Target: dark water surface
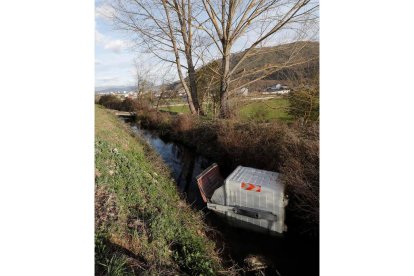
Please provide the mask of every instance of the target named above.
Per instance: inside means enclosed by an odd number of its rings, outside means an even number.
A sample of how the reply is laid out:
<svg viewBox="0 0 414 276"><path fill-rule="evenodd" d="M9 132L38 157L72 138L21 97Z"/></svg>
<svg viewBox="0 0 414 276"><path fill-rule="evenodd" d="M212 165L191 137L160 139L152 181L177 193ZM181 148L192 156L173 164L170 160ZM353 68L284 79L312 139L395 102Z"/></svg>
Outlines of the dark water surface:
<svg viewBox="0 0 414 276"><path fill-rule="evenodd" d="M208 225L218 231L220 240L224 249L224 254L230 256L240 267L244 266L246 258L250 256L257 256L269 266L263 274L256 275L319 275L319 243L316 239L311 241L297 236L290 236L288 231L284 237L275 237L229 226L224 220L208 210L205 204L202 200L196 181L196 176L213 163L214 161L197 154L190 149L181 144L170 141L165 141L158 136L155 132L141 128L135 124L131 123L132 131L146 140L153 149L161 156L164 161L170 168L177 183L179 190L185 197L188 202L196 209L203 210L206 214L206 221ZM228 176L224 174L223 177Z"/></svg>

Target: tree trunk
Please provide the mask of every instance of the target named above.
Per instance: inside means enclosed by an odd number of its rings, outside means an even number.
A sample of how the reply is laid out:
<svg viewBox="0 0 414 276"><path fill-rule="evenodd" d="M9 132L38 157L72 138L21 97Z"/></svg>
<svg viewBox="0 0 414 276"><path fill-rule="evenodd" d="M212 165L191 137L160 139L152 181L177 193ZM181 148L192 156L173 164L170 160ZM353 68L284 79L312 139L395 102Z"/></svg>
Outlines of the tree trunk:
<svg viewBox="0 0 414 276"><path fill-rule="evenodd" d="M185 81L185 79L182 73L181 66L180 58L177 45L176 40L174 36L173 28L171 22L168 8L167 7L166 0L162 0L162 2L167 20L169 32L169 37L170 37L174 52L175 56L178 73L181 83L187 95L187 98L190 110L192 114L197 114L197 111L194 105L191 91L188 87ZM190 51L186 53L191 53L191 51Z"/></svg>
<svg viewBox="0 0 414 276"><path fill-rule="evenodd" d="M157 101L156 107L156 111L158 111L159 104L162 98L164 91L164 89L161 89L160 95Z"/></svg>
<svg viewBox="0 0 414 276"><path fill-rule="evenodd" d="M191 94L186 91L188 104L190 109L191 114L197 114L197 112L192 99Z"/></svg>
<svg viewBox="0 0 414 276"><path fill-rule="evenodd" d="M189 86L192 99L192 102L194 106L195 110L198 115L204 115L204 113L199 102L198 98L196 82L196 74L195 69L192 63L192 59L191 55L187 58L188 64L188 76L190 85Z"/></svg>
<svg viewBox="0 0 414 276"><path fill-rule="evenodd" d="M191 94L192 104L194 108L197 115L203 115L200 104L198 98L196 83L196 74L193 62L192 55L192 47L193 37L191 19L192 21L192 10L191 1L187 1L187 10L186 12L184 1L179 5L177 0L173 1L180 25L180 29L182 37L184 41L184 49L187 62L189 86L189 93Z"/></svg>
<svg viewBox="0 0 414 276"><path fill-rule="evenodd" d="M222 71L220 83L220 112L219 117L222 118L228 118L232 115L231 114L230 108L228 102L228 97L230 81L229 75L230 67L230 54L226 47L222 47L224 48L224 53L222 60Z"/></svg>

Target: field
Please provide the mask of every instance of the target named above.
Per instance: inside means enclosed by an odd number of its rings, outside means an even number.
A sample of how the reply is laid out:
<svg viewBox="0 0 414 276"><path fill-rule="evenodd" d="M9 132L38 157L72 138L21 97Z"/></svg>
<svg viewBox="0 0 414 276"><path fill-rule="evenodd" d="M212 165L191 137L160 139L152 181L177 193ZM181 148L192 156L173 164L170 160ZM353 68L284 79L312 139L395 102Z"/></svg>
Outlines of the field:
<svg viewBox="0 0 414 276"><path fill-rule="evenodd" d="M201 214L191 209L187 203L179 197L176 186L167 168L145 143L133 136L122 122L112 114L101 107L96 106L95 111L95 262L96 275L135 275L145 272L149 275L157 275L161 274L176 275L188 274L193 275L214 275L221 268L219 256L215 250L213 241L207 238L205 227Z"/></svg>
<svg viewBox="0 0 414 276"><path fill-rule="evenodd" d="M245 101L241 102L237 105L241 106L237 109L236 114L241 120L266 121L274 121L278 120L283 121L289 121L293 119L287 112L289 105L288 99L284 98L272 98L274 99L269 99ZM160 110L178 113L189 113L189 107L185 104L186 105L161 107Z"/></svg>
<svg viewBox="0 0 414 276"><path fill-rule="evenodd" d="M238 111L238 116L243 120L251 120L270 121L279 120L284 121L288 121L292 119L287 113L287 110L289 106L289 101L285 98L272 98L274 99L262 100L255 100L244 104Z"/></svg>
<svg viewBox="0 0 414 276"><path fill-rule="evenodd" d="M187 104L182 104L184 105L167 106L161 107L160 110L169 111L169 112L182 113L188 113L190 112L189 108Z"/></svg>

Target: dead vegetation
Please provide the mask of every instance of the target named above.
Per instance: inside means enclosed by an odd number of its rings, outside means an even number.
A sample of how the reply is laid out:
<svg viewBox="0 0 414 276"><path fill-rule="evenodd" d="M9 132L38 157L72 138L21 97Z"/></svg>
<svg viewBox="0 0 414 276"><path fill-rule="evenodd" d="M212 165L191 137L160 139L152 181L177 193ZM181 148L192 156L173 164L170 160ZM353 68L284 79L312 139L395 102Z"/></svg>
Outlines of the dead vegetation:
<svg viewBox="0 0 414 276"><path fill-rule="evenodd" d="M266 123L240 122L236 119L228 120L205 120L189 115L172 116L166 113L139 113L137 118L144 127L160 130L160 134L165 138L175 140L195 149L198 153L208 157L217 162L225 174L230 172L240 165L281 172L290 200L288 207L288 223L290 231L318 235L319 219L319 130L317 122L310 123L305 125L298 122L287 124L278 122Z"/></svg>

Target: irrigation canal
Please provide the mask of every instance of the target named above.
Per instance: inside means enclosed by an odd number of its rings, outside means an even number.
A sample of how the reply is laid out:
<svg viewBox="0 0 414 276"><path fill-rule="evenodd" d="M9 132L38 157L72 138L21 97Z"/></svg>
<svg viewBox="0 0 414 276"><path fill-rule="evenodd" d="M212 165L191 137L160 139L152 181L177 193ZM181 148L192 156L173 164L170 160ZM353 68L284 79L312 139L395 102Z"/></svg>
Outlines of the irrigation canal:
<svg viewBox="0 0 414 276"><path fill-rule="evenodd" d="M130 125L133 132L145 140L162 158L171 170L179 190L193 208L204 211L205 215L206 223L212 228L217 230L217 239L223 250L224 256L229 256L238 266L246 268L247 264L252 261L256 261L260 264L265 264L267 268L261 272L257 271L246 274L248 275L280 275L284 276L309 275L319 275L319 245L318 241L311 241L294 236L290 236L288 231L284 237L275 237L229 226L224 220L208 210L205 204L202 200L196 181L196 176L215 161L197 154L189 148L179 143L171 141L166 141L160 138L156 132L141 128L141 127L125 118L123 120Z"/></svg>

